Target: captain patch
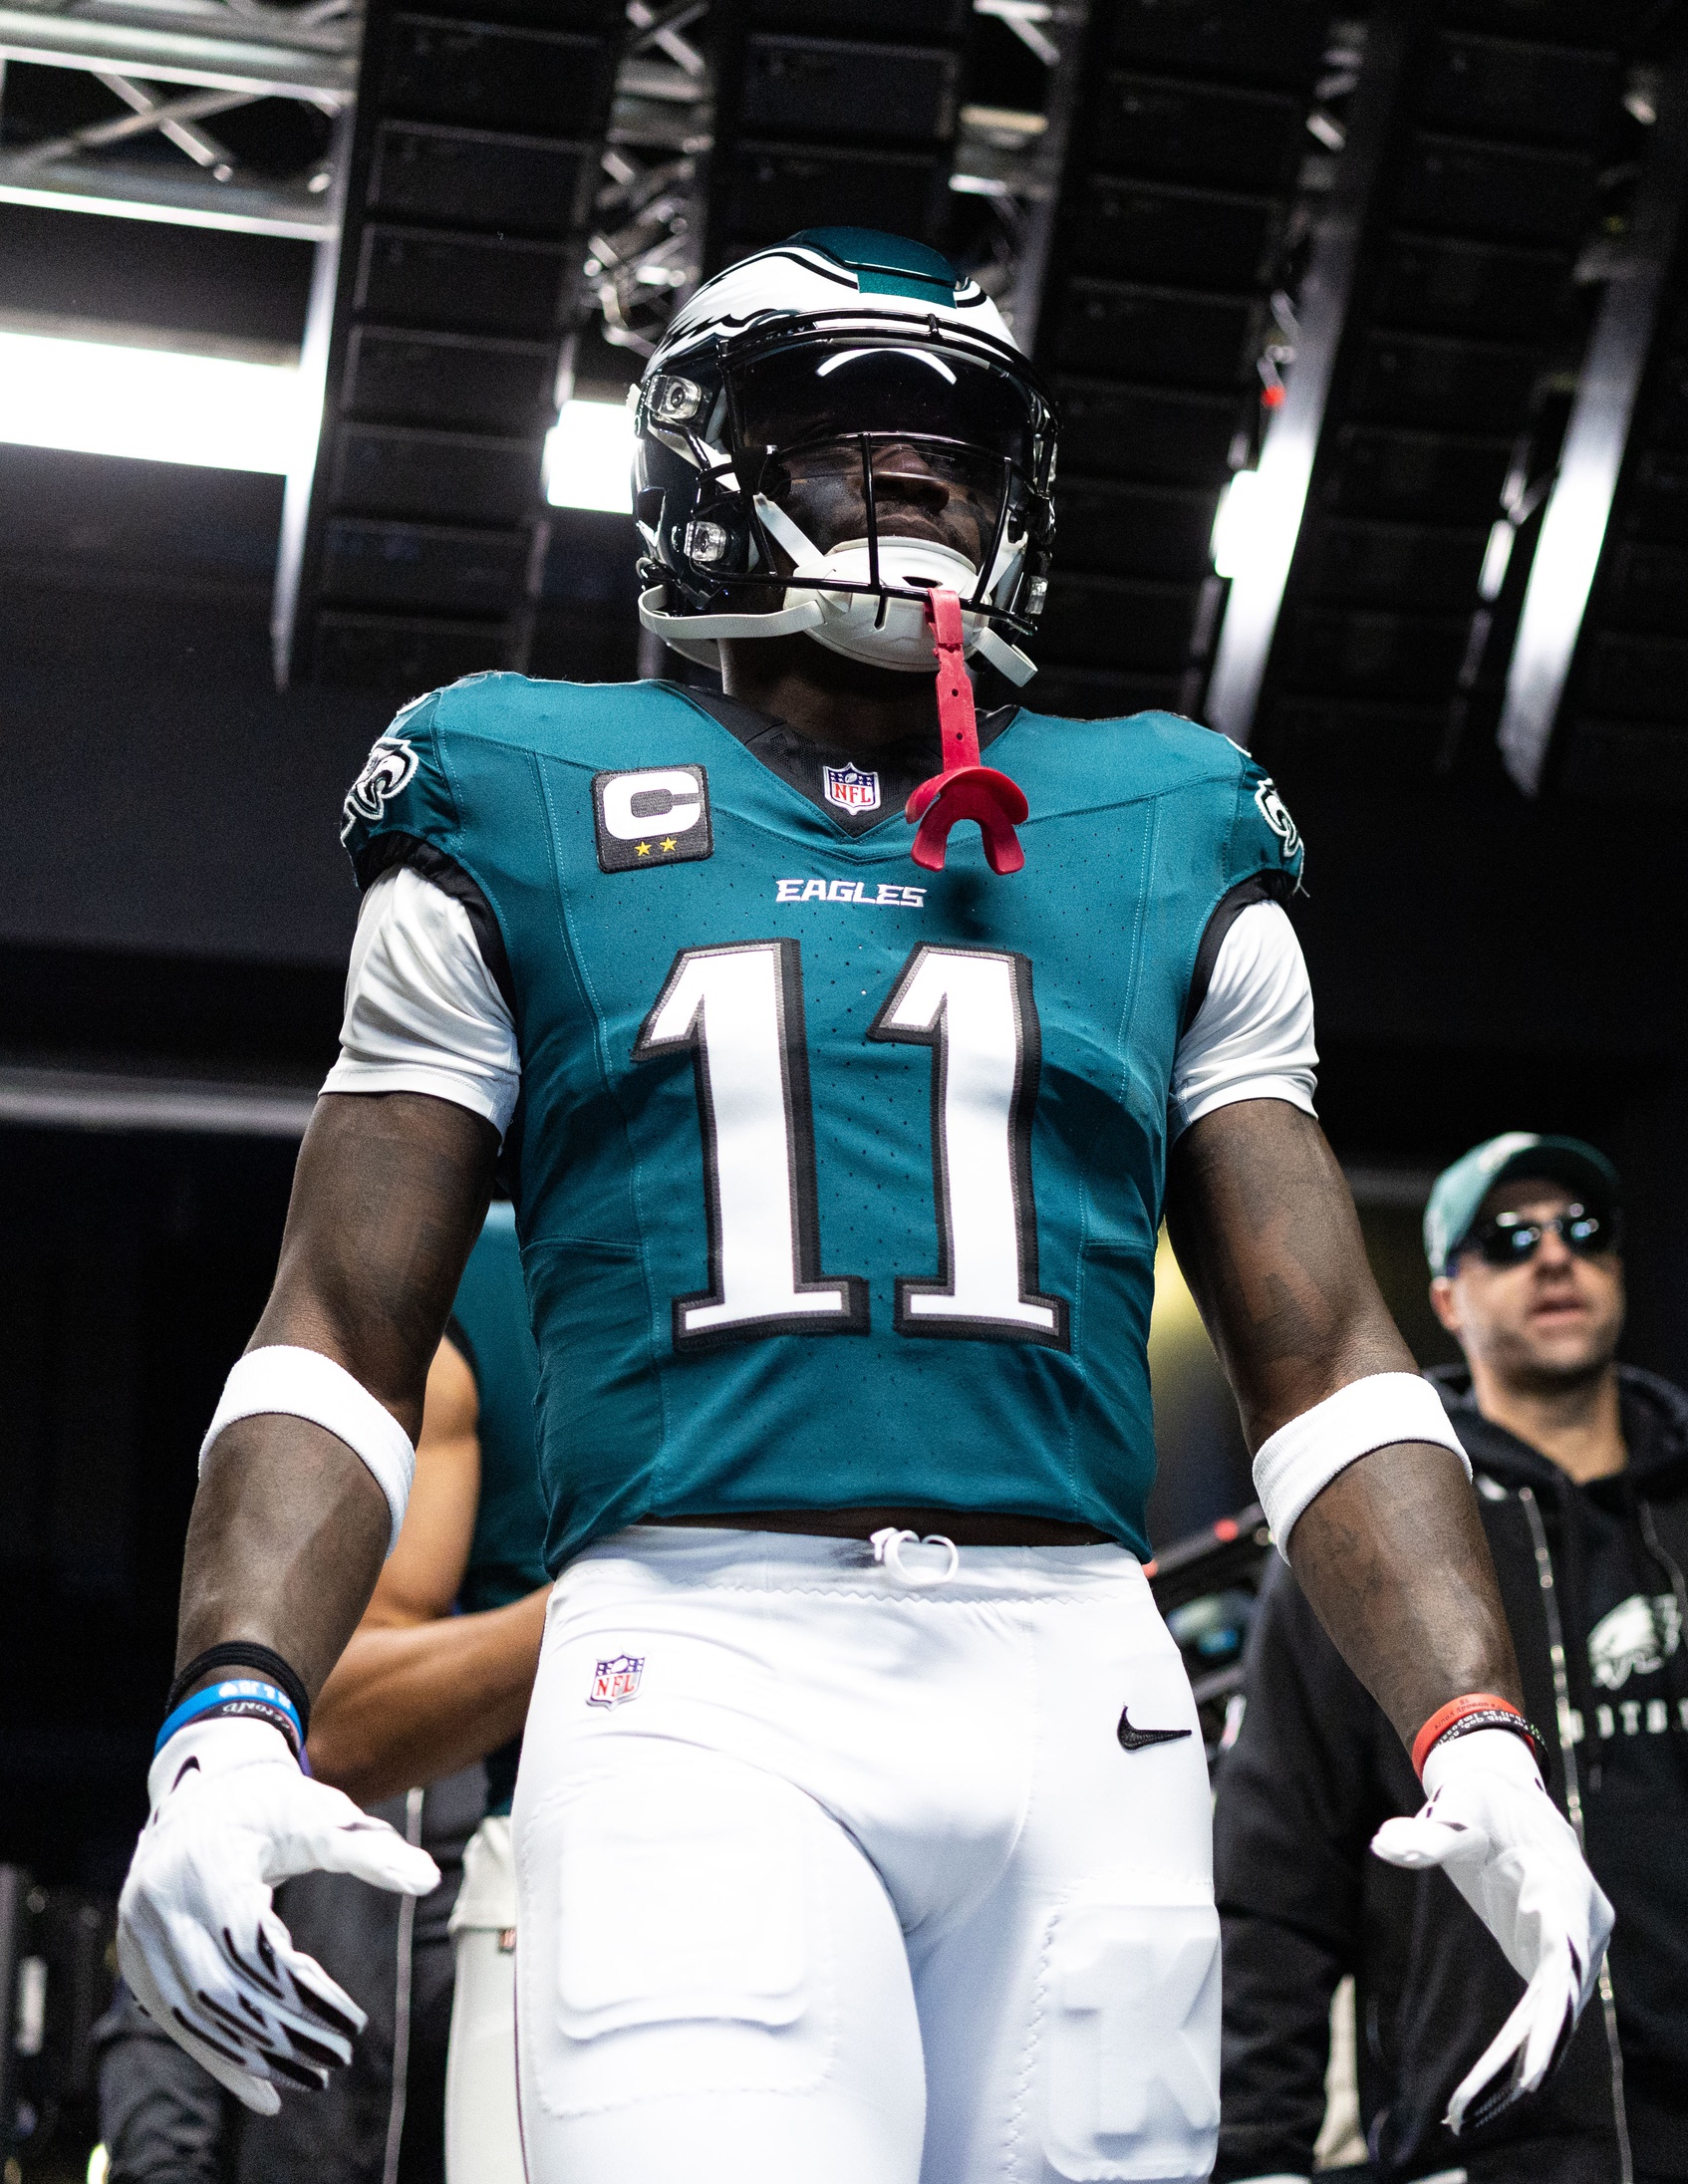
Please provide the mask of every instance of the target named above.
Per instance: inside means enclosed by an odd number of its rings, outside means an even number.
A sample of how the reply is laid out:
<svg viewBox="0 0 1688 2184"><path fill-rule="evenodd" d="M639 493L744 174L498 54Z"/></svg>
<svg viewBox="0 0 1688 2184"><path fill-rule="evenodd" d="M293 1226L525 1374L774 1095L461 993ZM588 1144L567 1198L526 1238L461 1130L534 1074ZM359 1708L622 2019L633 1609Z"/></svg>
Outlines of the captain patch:
<svg viewBox="0 0 1688 2184"><path fill-rule="evenodd" d="M592 785L597 853L601 871L613 873L709 858L713 848L706 773L703 766L688 764L595 774Z"/></svg>

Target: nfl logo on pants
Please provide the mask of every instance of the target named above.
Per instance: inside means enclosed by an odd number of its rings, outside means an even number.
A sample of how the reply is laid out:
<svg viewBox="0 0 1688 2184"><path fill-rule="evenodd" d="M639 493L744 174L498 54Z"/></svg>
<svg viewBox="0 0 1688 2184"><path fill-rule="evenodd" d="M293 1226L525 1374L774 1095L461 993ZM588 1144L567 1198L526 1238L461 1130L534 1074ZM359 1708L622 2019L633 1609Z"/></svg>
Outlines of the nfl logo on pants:
<svg viewBox="0 0 1688 2184"><path fill-rule="evenodd" d="M598 1661L587 1703L593 1707L613 1708L637 1696L645 1660L624 1654L611 1659Z"/></svg>

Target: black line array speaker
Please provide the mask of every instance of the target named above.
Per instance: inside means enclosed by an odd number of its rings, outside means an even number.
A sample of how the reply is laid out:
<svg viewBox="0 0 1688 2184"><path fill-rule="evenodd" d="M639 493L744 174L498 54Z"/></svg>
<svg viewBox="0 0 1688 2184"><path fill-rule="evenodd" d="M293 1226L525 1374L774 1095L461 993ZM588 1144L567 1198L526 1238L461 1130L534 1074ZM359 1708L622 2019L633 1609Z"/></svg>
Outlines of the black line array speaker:
<svg viewBox="0 0 1688 2184"><path fill-rule="evenodd" d="M1452 706L1469 669L1484 552L1507 479L1557 360L1577 353L1572 267L1591 226L1603 134L1620 111L1621 71L1607 40L1622 26L1614 13L1563 10L1543 29L1544 9L1476 11L1442 0L1419 16L1402 74L1300 532L1262 701L1256 747L1283 769L1299 756L1344 778L1426 776L1452 760ZM1476 703L1498 711L1500 688L1477 684ZM1514 555L1513 590L1526 573L1523 553Z"/></svg>
<svg viewBox="0 0 1688 2184"><path fill-rule="evenodd" d="M1095 11L1039 327L1038 360L1051 372L1063 411L1055 568L1035 652L1043 668L1027 696L1036 707L1088 717L1178 703L1209 574L1209 538L1234 436L1259 397L1253 369L1297 173L1329 10L1310 0L1253 10L1229 0L1124 0Z"/></svg>
<svg viewBox="0 0 1688 2184"><path fill-rule="evenodd" d="M710 271L809 225L881 227L941 246L947 223L951 153L959 118L964 55L972 13L968 0L717 0L712 13L718 74L717 125L709 193L707 263Z"/></svg>
<svg viewBox="0 0 1688 2184"><path fill-rule="evenodd" d="M371 0L329 351L321 439L300 556L297 605L277 652L295 678L413 692L479 669L523 667L545 535L540 456L554 410L561 341L571 316L626 22L621 0L490 0L471 17L429 5Z"/></svg>

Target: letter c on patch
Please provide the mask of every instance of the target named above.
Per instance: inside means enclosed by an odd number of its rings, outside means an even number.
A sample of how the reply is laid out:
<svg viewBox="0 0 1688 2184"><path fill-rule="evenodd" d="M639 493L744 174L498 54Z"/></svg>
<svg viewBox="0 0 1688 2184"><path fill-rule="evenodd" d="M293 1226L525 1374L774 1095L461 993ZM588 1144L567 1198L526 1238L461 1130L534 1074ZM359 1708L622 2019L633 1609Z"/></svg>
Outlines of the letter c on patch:
<svg viewBox="0 0 1688 2184"><path fill-rule="evenodd" d="M698 782L692 773L675 769L647 769L611 778L602 788L602 817L605 830L620 840L631 841L650 834L659 825L670 834L684 832L698 825L703 817L703 804Z"/></svg>

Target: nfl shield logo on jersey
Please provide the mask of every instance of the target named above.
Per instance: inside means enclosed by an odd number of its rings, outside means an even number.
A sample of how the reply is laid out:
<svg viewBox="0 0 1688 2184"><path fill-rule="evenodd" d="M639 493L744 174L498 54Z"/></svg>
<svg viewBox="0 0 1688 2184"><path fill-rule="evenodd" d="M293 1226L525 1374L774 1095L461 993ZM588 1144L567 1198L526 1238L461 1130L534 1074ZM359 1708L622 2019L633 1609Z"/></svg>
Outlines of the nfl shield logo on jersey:
<svg viewBox="0 0 1688 2184"><path fill-rule="evenodd" d="M876 810L880 804L880 786L877 772L861 769L850 763L840 767L828 765L824 769L824 787L827 800L847 810L862 812Z"/></svg>
<svg viewBox="0 0 1688 2184"><path fill-rule="evenodd" d="M644 1664L643 1658L624 1655L597 1662L587 1703L591 1706L612 1709L638 1696Z"/></svg>

